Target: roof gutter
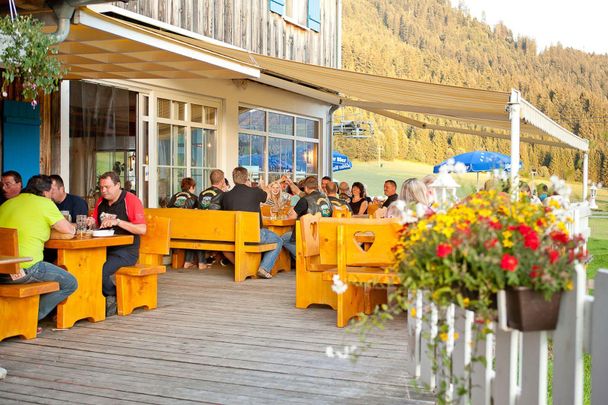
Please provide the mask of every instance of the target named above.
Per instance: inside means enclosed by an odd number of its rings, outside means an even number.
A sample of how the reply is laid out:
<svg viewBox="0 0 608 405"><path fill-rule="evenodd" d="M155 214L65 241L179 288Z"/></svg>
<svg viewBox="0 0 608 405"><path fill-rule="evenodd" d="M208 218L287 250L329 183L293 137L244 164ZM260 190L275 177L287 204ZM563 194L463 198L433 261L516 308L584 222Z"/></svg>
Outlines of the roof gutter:
<svg viewBox="0 0 608 405"><path fill-rule="evenodd" d="M48 0L47 3L54 12L57 20L57 30L53 33L49 34L54 45L62 42L68 37L70 30L70 21L76 8L92 4L107 3L107 0ZM126 3L129 0L119 0Z"/></svg>

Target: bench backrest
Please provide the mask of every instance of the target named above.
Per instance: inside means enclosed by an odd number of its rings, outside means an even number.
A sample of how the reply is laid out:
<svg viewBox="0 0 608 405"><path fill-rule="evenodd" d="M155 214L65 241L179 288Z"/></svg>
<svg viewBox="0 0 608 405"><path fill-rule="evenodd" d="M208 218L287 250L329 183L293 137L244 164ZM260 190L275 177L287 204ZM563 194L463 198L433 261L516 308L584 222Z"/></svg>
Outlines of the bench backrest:
<svg viewBox="0 0 608 405"><path fill-rule="evenodd" d="M170 218L157 216L147 215L146 220L146 233L140 237L140 248L139 250L140 254L167 255L170 253Z"/></svg>
<svg viewBox="0 0 608 405"><path fill-rule="evenodd" d="M371 246L372 253L379 255L378 263L386 263L392 261L392 255L390 260L386 261L387 251L380 253L381 245L387 245L383 247L390 252L392 248L397 242L397 234L401 226L397 220L392 218L384 219L354 218L321 218L319 221L320 260L321 264L334 265L338 265L338 225L343 224L349 226L348 233L351 232L351 226L357 230L352 232L353 235L359 233L370 232L374 234L374 240ZM386 237L381 229L385 227L390 230L390 234L395 233L395 240L390 242L386 242ZM357 259L362 259L360 252L354 252ZM362 263L349 258L347 263ZM376 232L381 232L380 239ZM368 260L367 256L364 260Z"/></svg>
<svg viewBox="0 0 608 405"><path fill-rule="evenodd" d="M9 228L0 228L0 256L6 256L17 257L19 256L18 239L18 233L17 229ZM18 263L8 264L0 265L0 273L7 274L16 274L20 272L20 267Z"/></svg>
<svg viewBox="0 0 608 405"><path fill-rule="evenodd" d="M240 232L239 238L244 243L260 243L260 229L259 214L251 212L208 210L200 210L177 208L146 208L144 214L156 217L163 217L171 219L170 234L170 239L201 240L223 242L234 242L237 238L237 231Z"/></svg>
<svg viewBox="0 0 608 405"><path fill-rule="evenodd" d="M337 231L338 247L338 252L345 252L345 266L352 266L363 265L368 266L380 266L394 261L394 254L393 249L398 242L401 225L396 222L387 222L386 220L374 219L364 223L348 223L340 224ZM358 235L369 238L371 242L362 242Z"/></svg>

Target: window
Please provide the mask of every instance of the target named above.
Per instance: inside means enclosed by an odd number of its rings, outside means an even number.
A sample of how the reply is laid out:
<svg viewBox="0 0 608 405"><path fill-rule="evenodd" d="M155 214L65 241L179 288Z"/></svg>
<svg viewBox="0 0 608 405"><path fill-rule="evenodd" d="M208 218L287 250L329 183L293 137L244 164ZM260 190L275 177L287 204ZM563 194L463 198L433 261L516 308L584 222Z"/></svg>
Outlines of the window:
<svg viewBox="0 0 608 405"><path fill-rule="evenodd" d="M270 11L278 14L284 17L288 21L294 23L303 27L307 27L316 32L320 32L321 18L321 9L320 4L321 0L269 0L269 7Z"/></svg>
<svg viewBox="0 0 608 405"><path fill-rule="evenodd" d="M208 186L209 172L216 167L216 122L217 108L200 104L157 98L157 132L158 140L157 144L158 166L158 200L161 207L166 205L172 195L180 190L181 180L185 177L191 177L197 182L197 191L200 191Z"/></svg>
<svg viewBox="0 0 608 405"><path fill-rule="evenodd" d="M245 167L249 170L252 180L256 181L261 178L268 182L276 180L284 174L289 174L296 180L312 175L318 175L319 121L303 117L255 108L240 106L239 111L239 165Z"/></svg>

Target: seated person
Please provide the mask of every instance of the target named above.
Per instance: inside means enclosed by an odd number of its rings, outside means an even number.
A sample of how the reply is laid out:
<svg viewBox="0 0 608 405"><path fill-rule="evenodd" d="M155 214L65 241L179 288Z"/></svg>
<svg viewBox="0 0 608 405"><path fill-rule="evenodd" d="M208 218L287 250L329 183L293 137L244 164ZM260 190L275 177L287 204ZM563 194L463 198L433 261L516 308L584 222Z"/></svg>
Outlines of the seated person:
<svg viewBox="0 0 608 405"><path fill-rule="evenodd" d="M88 215L88 207L86 201L82 198L78 196L66 193L63 180L59 175L51 175L50 177L52 181L51 192L51 198L55 203L60 211L69 211L72 222L76 222L77 215Z"/></svg>
<svg viewBox="0 0 608 405"><path fill-rule="evenodd" d="M290 204L291 196L287 193L283 191L280 181L278 180L271 182L268 186L267 191L268 197L265 203L266 204L272 207L278 207L279 210Z"/></svg>
<svg viewBox="0 0 608 405"><path fill-rule="evenodd" d="M386 180L384 183L384 194L386 197L380 206L380 208L387 208L393 203L400 197L396 191L396 182L393 180Z"/></svg>
<svg viewBox="0 0 608 405"><path fill-rule="evenodd" d="M262 260L257 271L257 277L268 279L273 278L270 272L274 266L282 247L282 242L281 238L271 231L262 227L262 218L259 205L267 200L267 193L261 189L248 186L249 176L247 169L243 167L237 167L232 171L234 186L230 191L223 193L222 204L222 209L229 211L239 211L254 212L258 213L260 222L260 243L276 243L276 248L263 254Z"/></svg>
<svg viewBox="0 0 608 405"><path fill-rule="evenodd" d="M335 182L331 182L326 185L327 196L333 207L348 209L349 212L352 212L351 208L347 201L340 199L337 195L338 187Z"/></svg>
<svg viewBox="0 0 608 405"><path fill-rule="evenodd" d="M352 196L350 189L350 187L348 183L343 181L344 182L340 182L339 187L339 195L338 193L339 198L350 203L350 200Z"/></svg>
<svg viewBox="0 0 608 405"><path fill-rule="evenodd" d="M352 196L349 203L351 208L354 215L363 215L367 213L368 203L369 205L369 200L366 194L365 186L360 182L354 182L351 190Z"/></svg>
<svg viewBox="0 0 608 405"><path fill-rule="evenodd" d="M199 197L199 201L201 209L220 210L223 194L230 189L230 185L222 170L218 169L215 169L210 172L210 178L211 186L200 193ZM222 254L210 254L208 260L208 264L211 264L216 259L222 267L235 262L235 256L234 252L222 252Z"/></svg>
<svg viewBox="0 0 608 405"><path fill-rule="evenodd" d="M22 179L21 175L17 172L12 170L8 170L10 171L3 172L1 176L2 186L2 193L0 193L0 204L16 196L21 192L22 188Z"/></svg>
<svg viewBox="0 0 608 405"><path fill-rule="evenodd" d="M321 192L325 194L327 194L327 192L326 185L333 181L332 180L331 177L327 176L323 176L321 182Z"/></svg>
<svg viewBox="0 0 608 405"><path fill-rule="evenodd" d="M196 187L196 183L194 179L188 177L181 180L181 191L172 196L167 206L169 208L175 208L196 209L200 207L198 198L194 193ZM196 250L185 250L185 258L184 269L189 269L198 265L199 269L203 270L208 267L204 257L204 251Z"/></svg>
<svg viewBox="0 0 608 405"><path fill-rule="evenodd" d="M220 210L223 193L228 190L229 186L222 170L218 169L213 169L210 174L210 178L211 186L200 193L199 198L201 209L205 209Z"/></svg>
<svg viewBox="0 0 608 405"><path fill-rule="evenodd" d="M99 185L101 196L96 204L92 220L99 228L104 229L112 228L118 235L134 235L134 242L130 245L112 246L107 248L107 259L103 266L102 273L102 292L106 299L106 316L116 315L116 287L111 277L122 267L137 264L140 240L139 236L146 233L146 222L142 203L134 194L122 189L118 175L114 172L106 172L99 177Z"/></svg>
<svg viewBox="0 0 608 405"><path fill-rule="evenodd" d="M38 316L39 321L45 317L61 302L73 293L77 288L77 280L73 275L63 269L43 260L43 250L45 242L50 238L51 229L68 234L75 234L75 228L63 216L50 198L52 181L50 177L45 175L37 175L30 178L23 192L13 197L0 206L0 227L13 228L18 230L19 255L25 257L33 257L32 261L19 264L22 269L20 274L0 274L0 283L16 284L49 281L59 282L60 290L41 295L39 303Z"/></svg>
<svg viewBox="0 0 608 405"><path fill-rule="evenodd" d="M315 176L310 176L303 180L304 195L298 202L294 208L292 213L290 214L292 218L295 217L299 218L307 214L316 214L318 211L324 217L331 217L333 211L332 204L326 195L319 191L319 187L318 178ZM292 258L294 258L296 254L296 243L294 230L282 235L283 245L289 252Z"/></svg>

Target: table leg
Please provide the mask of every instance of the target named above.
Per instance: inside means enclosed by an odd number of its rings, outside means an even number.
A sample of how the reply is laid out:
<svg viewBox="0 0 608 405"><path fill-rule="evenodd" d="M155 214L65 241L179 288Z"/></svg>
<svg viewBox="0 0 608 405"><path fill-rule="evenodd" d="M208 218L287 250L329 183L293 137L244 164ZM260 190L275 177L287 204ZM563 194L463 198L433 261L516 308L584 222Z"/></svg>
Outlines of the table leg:
<svg viewBox="0 0 608 405"><path fill-rule="evenodd" d="M78 289L57 307L57 328L71 328L77 320L86 319L93 322L105 320L105 299L102 294L102 267L106 260L106 247L84 249L58 249L58 265L67 269L78 280Z"/></svg>

